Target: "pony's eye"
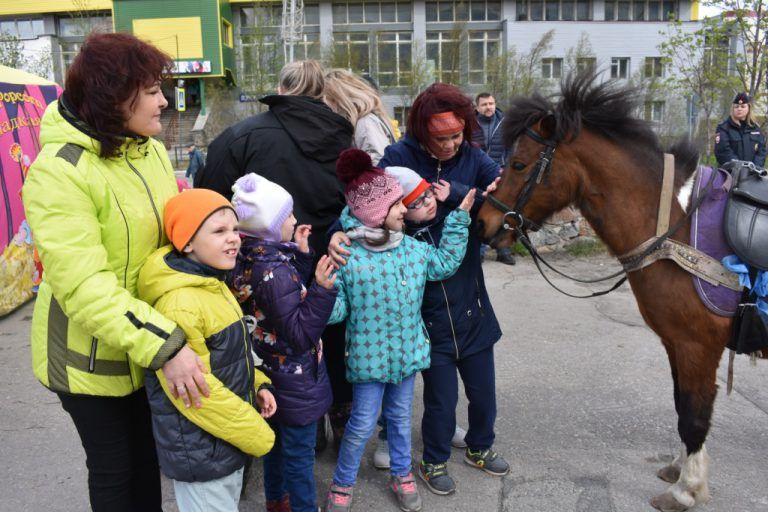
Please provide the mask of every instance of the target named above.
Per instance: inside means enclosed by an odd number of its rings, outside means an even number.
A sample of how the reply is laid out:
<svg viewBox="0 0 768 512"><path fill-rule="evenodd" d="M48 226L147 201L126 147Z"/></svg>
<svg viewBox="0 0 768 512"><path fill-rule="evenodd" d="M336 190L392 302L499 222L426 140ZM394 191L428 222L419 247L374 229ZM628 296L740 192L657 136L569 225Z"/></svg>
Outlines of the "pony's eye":
<svg viewBox="0 0 768 512"><path fill-rule="evenodd" d="M516 161L512 163L511 168L517 171L521 171L525 169L526 165L524 163L517 161Z"/></svg>

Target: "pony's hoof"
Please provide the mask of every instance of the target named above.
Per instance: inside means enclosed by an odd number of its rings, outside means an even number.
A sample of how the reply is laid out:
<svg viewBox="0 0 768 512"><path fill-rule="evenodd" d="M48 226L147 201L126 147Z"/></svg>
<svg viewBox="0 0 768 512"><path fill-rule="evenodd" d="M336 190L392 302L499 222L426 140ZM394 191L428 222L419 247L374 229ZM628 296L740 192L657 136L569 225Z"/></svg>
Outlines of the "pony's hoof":
<svg viewBox="0 0 768 512"><path fill-rule="evenodd" d="M654 508L662 512L680 512L688 510L690 507L680 503L670 492L666 492L658 496L657 496L650 500L650 505Z"/></svg>
<svg viewBox="0 0 768 512"><path fill-rule="evenodd" d="M673 463L658 470L656 474L658 478L668 483L676 483L679 479L681 471L681 467L678 465Z"/></svg>

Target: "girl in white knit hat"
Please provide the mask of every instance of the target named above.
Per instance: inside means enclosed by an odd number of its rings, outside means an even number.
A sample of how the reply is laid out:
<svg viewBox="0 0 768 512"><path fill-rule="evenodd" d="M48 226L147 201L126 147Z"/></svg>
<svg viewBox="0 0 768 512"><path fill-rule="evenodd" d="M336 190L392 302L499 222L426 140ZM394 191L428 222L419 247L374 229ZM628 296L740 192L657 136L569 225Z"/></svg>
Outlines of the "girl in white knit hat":
<svg viewBox="0 0 768 512"><path fill-rule="evenodd" d="M293 199L283 187L251 172L237 180L233 187L233 204L240 220L239 226L242 243L234 271L233 288L245 314L256 316L257 324L254 333L255 350L263 362L262 369L274 385L278 411L270 423L276 435L275 446L263 459L265 492L268 511L291 510L295 512L316 512L314 465L317 420L323 416L331 404L332 395L323 356L321 336L333 308L337 292L333 285L333 267L327 255L321 258L311 280L313 255L307 242L312 229L307 225L297 226L293 211Z"/></svg>

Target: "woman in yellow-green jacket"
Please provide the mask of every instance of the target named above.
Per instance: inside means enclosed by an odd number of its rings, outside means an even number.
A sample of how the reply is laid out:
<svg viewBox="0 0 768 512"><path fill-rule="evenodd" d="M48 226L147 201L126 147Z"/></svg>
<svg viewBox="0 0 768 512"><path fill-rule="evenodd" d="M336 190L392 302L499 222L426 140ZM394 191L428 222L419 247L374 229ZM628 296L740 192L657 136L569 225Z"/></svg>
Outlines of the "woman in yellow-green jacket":
<svg viewBox="0 0 768 512"><path fill-rule="evenodd" d="M48 107L41 125L41 152L32 166L23 189L23 202L44 269L33 319L31 344L34 374L42 384L58 394L64 409L71 415L85 449L91 507L95 511L161 511L160 480L142 369L162 370L173 390L180 389L184 402L199 404L199 394L208 395L202 360L186 345L184 333L170 320L137 298L138 271L151 253L166 243L162 224L163 204L178 192L173 169L163 145L150 138L161 132L160 113L167 105L159 84L172 64L167 55L128 34L94 34L87 39L68 73L62 98Z"/></svg>

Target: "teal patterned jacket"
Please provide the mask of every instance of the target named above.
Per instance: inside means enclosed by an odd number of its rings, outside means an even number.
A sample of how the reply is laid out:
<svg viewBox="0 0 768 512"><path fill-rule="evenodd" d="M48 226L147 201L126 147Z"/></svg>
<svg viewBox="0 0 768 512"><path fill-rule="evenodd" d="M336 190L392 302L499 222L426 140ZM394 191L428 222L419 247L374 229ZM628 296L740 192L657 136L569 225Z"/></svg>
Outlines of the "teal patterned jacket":
<svg viewBox="0 0 768 512"><path fill-rule="evenodd" d="M430 365L430 346L427 331L421 316L421 308L426 280L438 281L450 277L458 268L466 252L470 218L467 212L456 209L446 219L439 248L408 236L395 248L380 252L371 252L354 240L350 249L351 253L346 265L340 268L337 274L336 285L339 291L329 323L338 323L347 319L345 362L348 381L354 383L370 382L397 383ZM360 222L345 207L340 219L344 232L359 226Z"/></svg>

